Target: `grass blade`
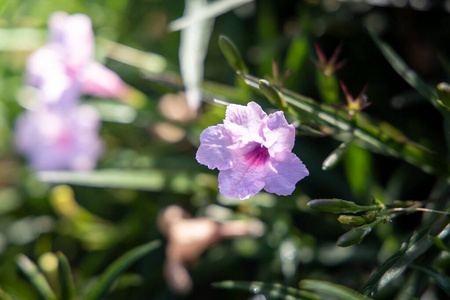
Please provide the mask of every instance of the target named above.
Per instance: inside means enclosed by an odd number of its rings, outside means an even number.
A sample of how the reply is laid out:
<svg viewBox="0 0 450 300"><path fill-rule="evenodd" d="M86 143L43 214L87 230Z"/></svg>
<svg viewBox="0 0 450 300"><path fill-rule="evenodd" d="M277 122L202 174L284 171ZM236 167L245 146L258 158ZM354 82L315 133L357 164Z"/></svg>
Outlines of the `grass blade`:
<svg viewBox="0 0 450 300"><path fill-rule="evenodd" d="M322 294L344 300L364 300L371 299L347 287L329 282L325 281L317 280L301 280L299 284L300 288L313 291Z"/></svg>
<svg viewBox="0 0 450 300"><path fill-rule="evenodd" d="M36 264L32 261L26 256L21 254L17 257L16 262L21 270L41 296L44 300L56 300L56 296L50 286L46 278L39 270Z"/></svg>
<svg viewBox="0 0 450 300"><path fill-rule="evenodd" d="M403 79L415 89L433 105L436 109L445 114L445 109L438 104L437 100L437 96L435 90L422 80L405 62L388 44L381 39L373 32L369 30L369 33L372 39L393 68Z"/></svg>
<svg viewBox="0 0 450 300"><path fill-rule="evenodd" d="M58 277L60 286L61 294L61 300L71 300L75 298L75 289L71 272L71 269L68 261L66 257L63 253L58 251L57 253L58 261Z"/></svg>
<svg viewBox="0 0 450 300"><path fill-rule="evenodd" d="M256 294L263 294L268 296L272 299L287 299L294 300L296 299L313 300L321 299L320 298L308 292L299 290L291 287L287 287L279 284L275 284L260 282L229 281L223 281L219 282L213 283L213 287L218 288L234 290L238 290L247 291Z"/></svg>
<svg viewBox="0 0 450 300"><path fill-rule="evenodd" d="M443 274L432 268L421 266L415 265L410 266L414 269L418 270L425 273L434 279L437 285L449 296L450 296L450 277L449 277L444 274Z"/></svg>
<svg viewBox="0 0 450 300"><path fill-rule="evenodd" d="M355 139L355 143L367 149L380 153L404 160L418 167L428 173L437 174L450 179L450 166L444 157L442 157L420 145L411 141L407 138L396 128L385 122L376 122L366 115L362 113L358 113L358 120L356 123L349 120L347 112L332 106L318 103L314 100L286 89L279 89L283 94L286 101L295 111L301 117L310 122L319 125L328 127L337 133L332 136L341 141L344 141L341 134L336 134L345 132L352 133ZM255 88L259 89L259 78L249 75L245 75L241 74L244 78L247 84Z"/></svg>
<svg viewBox="0 0 450 300"><path fill-rule="evenodd" d="M112 283L123 271L129 267L138 260L142 258L150 252L154 250L160 246L161 242L159 241L153 241L146 244L137 247L127 252L111 264L105 271L102 275L97 283L88 293L83 299L87 300L91 300L100 299L107 289Z"/></svg>

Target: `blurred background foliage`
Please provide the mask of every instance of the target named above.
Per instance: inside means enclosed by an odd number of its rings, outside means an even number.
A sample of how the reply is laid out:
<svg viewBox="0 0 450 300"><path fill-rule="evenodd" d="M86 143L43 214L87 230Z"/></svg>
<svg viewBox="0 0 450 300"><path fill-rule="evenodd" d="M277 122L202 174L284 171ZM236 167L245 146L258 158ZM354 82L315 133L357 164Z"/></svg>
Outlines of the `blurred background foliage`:
<svg viewBox="0 0 450 300"><path fill-rule="evenodd" d="M358 290L366 283L373 271L399 249L420 225L423 213L402 215L390 223L379 225L360 245L344 248L335 246L336 239L350 228L338 223L335 216L311 211L305 204L312 198L341 198L369 206L372 196L388 204L396 200L427 200L437 183L437 177L401 160L374 153L354 145L350 146L341 164L329 171L322 171L322 162L340 143L329 138L298 135L294 151L310 169L310 176L301 181L293 195L285 197L262 193L248 200L229 199L218 195L217 172L210 170L194 161L200 133L205 127L223 122L225 107L212 102L214 97L239 104L255 100L269 112L276 110L262 95L244 84L229 65L220 50L218 40L220 35L226 35L236 43L251 74L273 80L273 60L277 61L280 74L292 70L283 87L325 103L346 101L337 82L326 82L311 60L318 58L313 44L318 43L328 59L342 42L342 50L337 61L346 60L346 64L336 73L355 97L368 83L367 96L372 105L364 111L373 118L389 122L415 142L443 155L448 152L450 125L444 130L444 117L394 71L368 34L367 27L387 41L412 69L431 85L450 80L450 18L448 2L434 1L242 1L247 3L215 18L204 64L204 81L201 88L204 103L197 113L186 106L179 64L180 31L168 31L170 23L183 15L184 1L141 0L135 1L93 0L89 1L3 0L0 4L0 287L17 299L39 299L39 295L19 271L15 260L20 252L37 263L54 286L55 265L45 259L47 254L61 251L68 258L79 293L91 286L111 262L130 249L156 239L166 240L157 227L158 212L172 204L180 205L196 217L208 217L218 221L256 218L264 222L266 232L262 237L233 239L213 245L190 269L195 287L189 296L177 296L167 287L163 275L164 247L160 247L121 274L109 289L106 299L265 299L238 291L212 288L211 283L226 280L275 282L295 287L301 278L326 280ZM85 96L82 102L95 106L102 116L101 136L104 143L104 153L94 174L49 173L35 174L15 152L13 142L14 122L28 99L23 77L27 55L46 42L48 16L57 10L86 14L92 19L96 40L96 59L119 74L123 80L136 89L136 97L125 103ZM419 275L412 269L379 294L379 299L393 299L401 286ZM434 208L444 209L449 196L447 182L440 182L441 199ZM440 256L440 272L448 275L450 258L445 250ZM446 294L433 285L425 291L430 299L442 299Z"/></svg>

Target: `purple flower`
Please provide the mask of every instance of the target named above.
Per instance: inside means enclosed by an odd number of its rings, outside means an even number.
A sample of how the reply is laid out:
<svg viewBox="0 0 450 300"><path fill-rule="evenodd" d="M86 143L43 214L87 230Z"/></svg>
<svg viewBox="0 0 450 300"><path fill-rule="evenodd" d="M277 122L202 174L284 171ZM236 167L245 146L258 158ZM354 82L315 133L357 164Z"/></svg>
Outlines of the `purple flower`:
<svg viewBox="0 0 450 300"><path fill-rule="evenodd" d="M220 172L218 177L220 193L227 197L244 199L254 196L262 190L279 195L291 195L298 181L309 175L309 171L297 156L291 152L295 141L295 129L293 125L289 125L281 111L267 115L256 102L251 102L246 106L232 104L227 107L226 114L223 124L208 127L202 133L200 137L201 144L196 155L197 161L211 169L217 168Z"/></svg>
<svg viewBox="0 0 450 300"><path fill-rule="evenodd" d="M47 44L33 52L28 59L26 76L28 83L36 87L40 93L39 98L43 99L46 103L59 105L62 100L64 106L75 104L81 93L101 97L124 98L129 90L129 86L123 82L117 74L95 61L94 56L95 47L91 21L86 15L80 14L68 15L63 12L56 12L49 19L50 38Z"/></svg>
<svg viewBox="0 0 450 300"><path fill-rule="evenodd" d="M100 122L97 111L93 108L86 105L82 105L69 110L53 110L43 106L35 111L26 111L17 118L15 132L15 142L17 150L27 158L35 171L56 170L90 170L94 168L101 153L102 148L98 133Z"/></svg>

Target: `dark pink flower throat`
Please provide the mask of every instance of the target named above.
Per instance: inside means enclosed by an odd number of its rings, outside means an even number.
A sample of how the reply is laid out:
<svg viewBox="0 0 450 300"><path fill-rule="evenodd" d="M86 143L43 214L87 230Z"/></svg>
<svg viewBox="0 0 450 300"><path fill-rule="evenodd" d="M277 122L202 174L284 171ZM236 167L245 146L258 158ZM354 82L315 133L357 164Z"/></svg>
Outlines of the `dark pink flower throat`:
<svg viewBox="0 0 450 300"><path fill-rule="evenodd" d="M252 166L259 166L264 165L269 157L269 153L267 148L259 144L257 144L252 150L245 154L245 159L248 164Z"/></svg>

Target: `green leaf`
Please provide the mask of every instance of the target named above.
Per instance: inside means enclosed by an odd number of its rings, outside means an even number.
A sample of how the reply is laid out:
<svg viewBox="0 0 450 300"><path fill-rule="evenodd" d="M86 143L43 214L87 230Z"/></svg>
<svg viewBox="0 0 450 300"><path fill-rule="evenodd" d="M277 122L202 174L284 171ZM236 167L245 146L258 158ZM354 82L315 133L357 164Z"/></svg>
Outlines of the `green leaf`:
<svg viewBox="0 0 450 300"><path fill-rule="evenodd" d="M41 296L44 300L56 300L56 296L50 286L45 277L39 270L36 264L32 261L26 256L20 253L16 259L17 264L21 270Z"/></svg>
<svg viewBox="0 0 450 300"><path fill-rule="evenodd" d="M0 300L13 300L13 298L4 291L1 288L0 290Z"/></svg>
<svg viewBox="0 0 450 300"><path fill-rule="evenodd" d="M372 170L371 161L371 154L367 150L352 144L347 150L346 154L344 158L344 165L345 169L346 177L351 187L354 194L362 198L364 197L367 198L367 193L370 182Z"/></svg>
<svg viewBox="0 0 450 300"><path fill-rule="evenodd" d="M57 253L58 261L58 277L60 286L61 296L61 300L71 300L75 298L75 289L71 272L71 269L68 261L66 257L63 253L58 251Z"/></svg>
<svg viewBox="0 0 450 300"><path fill-rule="evenodd" d="M419 77L415 71L411 69L399 55L385 42L381 39L373 32L369 30L369 34L382 53L394 69L403 79L420 93L424 97L429 100L432 105L441 112L445 111L443 107L438 104L437 100L437 96L433 88L432 88Z"/></svg>
<svg viewBox="0 0 450 300"><path fill-rule="evenodd" d="M446 276L446 275L441 273L434 269L433 268L416 265L411 265L411 268L421 271L425 273L434 279L437 285L449 296L450 296L450 277Z"/></svg>
<svg viewBox="0 0 450 300"><path fill-rule="evenodd" d="M320 104L314 100L286 89L280 89L290 109L295 109L295 112L303 119L321 126L326 126L335 131L334 138L345 142L348 140L348 135L344 138L343 133L353 134L356 142L358 145L370 150L404 160L420 168L427 173L438 174L450 179L450 167L445 158L420 145L409 140L398 130L386 122L377 122L361 112L358 115L358 121L355 123L348 120L348 115L346 111L337 108L330 105ZM259 78L249 75L243 75L246 83L255 88L259 89Z"/></svg>
<svg viewBox="0 0 450 300"><path fill-rule="evenodd" d="M333 169L342 159L344 154L346 153L351 143L347 142L348 143L341 143L341 145L332 152L324 161L322 165L322 170L326 170L325 171Z"/></svg>
<svg viewBox="0 0 450 300"><path fill-rule="evenodd" d="M148 171L141 171L119 170L108 169L106 170L99 170L83 172L57 171L51 171L41 172L37 174L38 179L45 182L58 183L58 184L62 183L87 186L110 188L118 188L157 191L162 190L166 182L165 176L162 172L154 170Z"/></svg>
<svg viewBox="0 0 450 300"><path fill-rule="evenodd" d="M120 257L109 266L101 276L99 281L97 283L88 293L83 299L86 300L91 300L100 299L107 289L119 275L137 261L142 258L146 255L160 246L161 242L159 241L153 241L146 244L137 247L127 252Z"/></svg>
<svg viewBox="0 0 450 300"><path fill-rule="evenodd" d="M339 85L337 77L335 74L328 76L324 75L321 70L316 70L316 79L318 87L318 88L322 101L328 104L337 103L339 100Z"/></svg>
<svg viewBox="0 0 450 300"><path fill-rule="evenodd" d="M260 282L231 281L224 281L222 282L217 282L212 284L213 287L218 288L234 290L241 290L250 292L256 294L261 294L269 296L272 299L284 299L288 300L302 299L315 300L320 298L308 292L299 290L291 287L287 287L279 284L275 284Z"/></svg>
<svg viewBox="0 0 450 300"><path fill-rule="evenodd" d="M238 49L234 43L227 37L223 35L222 34L219 38L219 46L222 52L226 58L229 64L234 70L239 71L245 74L246 73L248 72L247 68Z"/></svg>
<svg viewBox="0 0 450 300"><path fill-rule="evenodd" d="M367 282L361 292L366 295L374 297L377 293L400 276L413 261L429 249L433 242L429 239L427 234L430 227L429 225L427 226L423 226L417 233L412 236L408 242L404 243L400 250L393 255L380 267L377 270Z"/></svg>
<svg viewBox="0 0 450 300"><path fill-rule="evenodd" d="M344 300L366 300L371 298L365 296L347 287L329 282L326 281L305 279L299 282L299 286L301 289L310 290L322 294Z"/></svg>

